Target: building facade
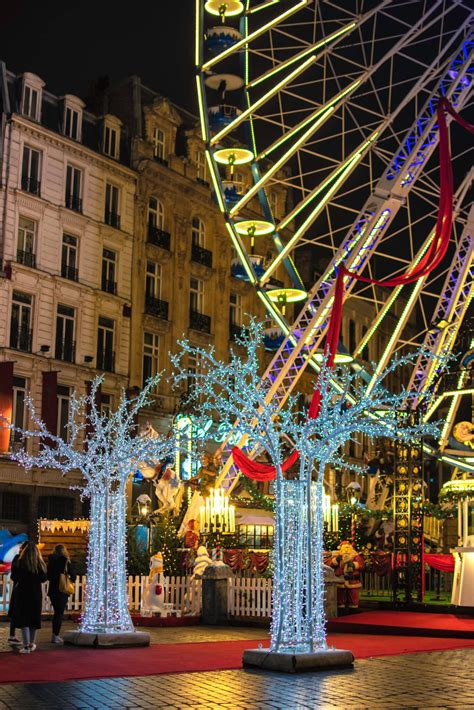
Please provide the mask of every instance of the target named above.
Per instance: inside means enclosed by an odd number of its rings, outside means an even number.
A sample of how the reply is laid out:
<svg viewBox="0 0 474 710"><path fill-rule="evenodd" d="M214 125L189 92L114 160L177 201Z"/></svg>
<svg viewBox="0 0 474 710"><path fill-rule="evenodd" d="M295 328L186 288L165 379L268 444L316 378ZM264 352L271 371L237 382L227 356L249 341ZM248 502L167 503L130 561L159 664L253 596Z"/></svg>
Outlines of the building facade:
<svg viewBox="0 0 474 710"><path fill-rule="evenodd" d="M30 426L24 398L30 391L38 412L53 432L66 437L69 398L74 388L81 395L96 374L104 372L100 407L112 407L122 387L128 387L129 364L132 257L137 176L128 166L128 155L120 120L111 115L97 117L86 111L83 100L71 95L59 97L48 92L41 78L31 73L16 76L1 65L1 178L0 201L1 228L0 243L0 323L1 415L19 427ZM78 517L83 510L77 495L68 490L73 476L64 481L56 471L25 471L8 459L8 450L18 446L37 446L31 440L25 443L16 432L6 437L4 431L0 456L0 525L15 531L31 530L37 517Z"/></svg>

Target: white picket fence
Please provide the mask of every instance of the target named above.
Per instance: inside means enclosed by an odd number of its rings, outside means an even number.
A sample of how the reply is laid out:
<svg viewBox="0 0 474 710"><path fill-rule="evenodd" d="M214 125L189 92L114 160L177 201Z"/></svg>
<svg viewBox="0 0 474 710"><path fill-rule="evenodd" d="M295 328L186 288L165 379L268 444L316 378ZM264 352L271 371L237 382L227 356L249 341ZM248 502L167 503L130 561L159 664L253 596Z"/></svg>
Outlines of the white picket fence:
<svg viewBox="0 0 474 710"><path fill-rule="evenodd" d="M201 611L202 599L202 587L201 580L195 580L191 581L190 577L176 576L171 576L165 579L164 590L164 603L172 605L172 608L188 615L199 615ZM142 596L147 576L128 576L127 587L130 611L138 612L140 609ZM82 612L86 590L86 576L81 576L76 578L74 585L74 592L69 596L67 608L67 612ZM8 612L10 597L13 584L8 575L0 575L0 615ZM43 586L43 613L52 612L50 601L47 595L47 582Z"/></svg>
<svg viewBox="0 0 474 710"><path fill-rule="evenodd" d="M235 577L229 580L228 591L228 608L231 616L242 617L256 617L271 618L272 579L253 577L255 578Z"/></svg>

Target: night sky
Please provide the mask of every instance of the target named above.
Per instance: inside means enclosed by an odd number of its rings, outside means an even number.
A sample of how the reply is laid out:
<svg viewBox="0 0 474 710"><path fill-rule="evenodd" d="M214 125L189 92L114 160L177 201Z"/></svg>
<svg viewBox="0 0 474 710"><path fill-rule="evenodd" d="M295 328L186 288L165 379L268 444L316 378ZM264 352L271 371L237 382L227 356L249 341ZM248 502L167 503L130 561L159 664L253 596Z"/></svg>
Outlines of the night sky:
<svg viewBox="0 0 474 710"><path fill-rule="evenodd" d="M99 77L109 75L111 82L135 73L141 77L144 84L165 95L184 107L194 111L193 52L194 4L192 0L135 0L127 4L127 11L122 10L124 4L107 0L75 0L69 3L62 0L45 0L41 2L29 0L17 0L3 4L0 32L0 57L11 71L17 72L30 71L39 75L46 83L46 88L57 94L72 93L85 98L90 94L92 84Z"/></svg>

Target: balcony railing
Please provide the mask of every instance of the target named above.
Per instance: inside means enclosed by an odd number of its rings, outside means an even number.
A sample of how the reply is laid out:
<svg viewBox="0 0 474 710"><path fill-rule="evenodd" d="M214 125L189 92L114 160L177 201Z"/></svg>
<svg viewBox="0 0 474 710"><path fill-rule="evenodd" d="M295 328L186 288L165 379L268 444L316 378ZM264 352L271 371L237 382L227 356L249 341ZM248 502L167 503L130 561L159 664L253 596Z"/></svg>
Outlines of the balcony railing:
<svg viewBox="0 0 474 710"><path fill-rule="evenodd" d="M117 294L117 282L116 282L112 280L102 278L101 290L111 294Z"/></svg>
<svg viewBox="0 0 474 710"><path fill-rule="evenodd" d="M75 341L69 340L65 340L59 343L56 343L55 354L55 359L66 361L71 363L75 361L75 348L76 346Z"/></svg>
<svg viewBox="0 0 474 710"><path fill-rule="evenodd" d="M168 320L168 302L147 294L145 300L145 311L146 313L164 320Z"/></svg>
<svg viewBox="0 0 474 710"><path fill-rule="evenodd" d="M19 328L17 324L12 323L10 337L10 347L21 351L28 352L32 352L32 330L24 328Z"/></svg>
<svg viewBox="0 0 474 710"><path fill-rule="evenodd" d="M78 281L78 269L74 267L70 266L66 264L62 264L61 267L61 276L66 279L74 281Z"/></svg>
<svg viewBox="0 0 474 710"><path fill-rule="evenodd" d="M17 262L23 265L28 266L32 268L36 268L36 258L34 253L20 250L17 250Z"/></svg>
<svg viewBox="0 0 474 710"><path fill-rule="evenodd" d="M170 251L170 234L167 232L149 223L148 228L148 243L158 246L166 250Z"/></svg>
<svg viewBox="0 0 474 710"><path fill-rule="evenodd" d="M212 267L212 252L196 244L192 244L192 248L191 257L192 261L201 264L210 268Z"/></svg>
<svg viewBox="0 0 474 710"><path fill-rule="evenodd" d="M115 228L120 229L120 215L117 214L106 209L105 212L104 220L106 224Z"/></svg>
<svg viewBox="0 0 474 710"><path fill-rule="evenodd" d="M37 178L26 176L22 176L21 183L21 189L35 195L40 195L40 189L41 183Z"/></svg>
<svg viewBox="0 0 474 710"><path fill-rule="evenodd" d="M115 352L108 350L103 351L98 351L97 356L97 364L96 362L97 369L102 370L109 372L115 372Z"/></svg>
<svg viewBox="0 0 474 710"><path fill-rule="evenodd" d="M190 310L190 328L206 333L211 333L211 318L208 316L192 310Z"/></svg>
<svg viewBox="0 0 474 710"><path fill-rule="evenodd" d="M231 322L230 324L229 322L229 334L230 340L231 340L235 341L238 336L239 338L242 332L242 326Z"/></svg>
<svg viewBox="0 0 474 710"><path fill-rule="evenodd" d="M65 199L65 203L67 208L78 212L82 212L82 199L76 195L72 194L66 193Z"/></svg>

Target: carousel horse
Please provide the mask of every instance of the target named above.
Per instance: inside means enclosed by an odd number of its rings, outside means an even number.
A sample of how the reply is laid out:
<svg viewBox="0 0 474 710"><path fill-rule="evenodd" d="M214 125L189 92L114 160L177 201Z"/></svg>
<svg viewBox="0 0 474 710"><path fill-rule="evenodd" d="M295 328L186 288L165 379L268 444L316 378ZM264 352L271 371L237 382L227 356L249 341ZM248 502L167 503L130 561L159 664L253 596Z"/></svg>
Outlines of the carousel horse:
<svg viewBox="0 0 474 710"><path fill-rule="evenodd" d="M165 513L170 512L175 516L179 513L184 493L184 488L175 471L167 467L160 477L155 483L155 492L160 505L154 513ZM157 477L162 469L161 465L158 463L154 465L153 462L140 462L138 466L144 477L150 480ZM155 430L148 420L146 423L139 431L139 436L154 439L160 438L160 434Z"/></svg>

